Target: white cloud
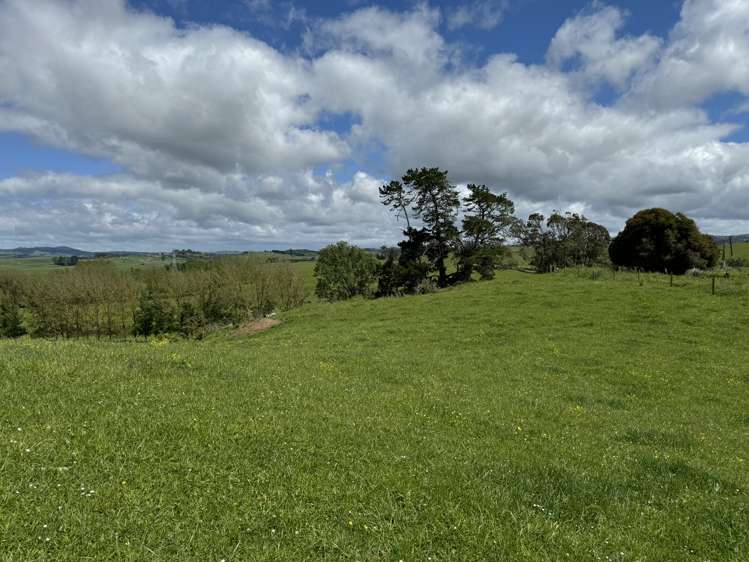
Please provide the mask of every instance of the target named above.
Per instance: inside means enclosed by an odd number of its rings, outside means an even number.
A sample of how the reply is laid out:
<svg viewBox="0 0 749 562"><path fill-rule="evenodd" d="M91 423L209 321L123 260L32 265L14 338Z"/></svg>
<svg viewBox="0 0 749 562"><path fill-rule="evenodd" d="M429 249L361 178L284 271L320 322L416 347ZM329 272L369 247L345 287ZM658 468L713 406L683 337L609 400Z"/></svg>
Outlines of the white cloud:
<svg viewBox="0 0 749 562"><path fill-rule="evenodd" d="M287 177L270 176L254 178L232 177L227 180L234 184L221 193L207 193L196 188L174 189L156 182L124 176L102 178L46 173L0 180L0 204L6 218L0 222L0 239L30 244L58 239L61 232L65 232L65 240L91 249L114 244L118 247L168 249L191 241L203 247L224 248L268 247L279 243L318 246L343 237L368 245L375 245L388 238L396 226L377 200L377 189L382 182L364 173L357 173L351 182L339 184L330 175L319 178L307 173L292 174Z"/></svg>
<svg viewBox="0 0 749 562"><path fill-rule="evenodd" d="M669 44L661 56L657 67L640 78L634 89L632 97L635 102L645 104L659 109L700 103L716 93L735 91L749 96L749 3L745 0L686 0L683 6L680 20L672 32Z"/></svg>
<svg viewBox="0 0 749 562"><path fill-rule="evenodd" d="M550 45L547 55L548 62L560 69L563 64L580 60L580 71L587 80L604 80L618 88L624 88L632 75L652 63L661 46L661 40L648 34L637 37L628 37L618 38L617 34L625 22L625 14L617 7L606 7L599 10L582 14L565 22L555 35Z"/></svg>
<svg viewBox="0 0 749 562"><path fill-rule="evenodd" d="M323 21L318 27L307 35L307 47L312 50L334 48L359 53L370 58L387 57L411 68L434 65L445 61L447 46L436 30L440 17L439 11L430 8L425 4L420 4L411 12L397 13L376 7L364 8L337 19Z"/></svg>
<svg viewBox="0 0 749 562"><path fill-rule="evenodd" d="M204 167L219 171L268 172L282 166L296 168L332 162L347 156L347 147L335 133L314 129L316 114L301 100L307 93L308 72L304 61L286 58L265 44L223 27L178 29L168 20L130 11L114 0L66 2L39 0L32 3L12 0L0 4L0 98L14 109L5 111L4 121L34 120L38 129L62 131L67 146L108 157L124 165L153 175L172 167Z"/></svg>
<svg viewBox="0 0 749 562"><path fill-rule="evenodd" d="M636 209L657 204L690 213L705 224L732 230L744 230L749 199L749 145L721 141L736 127L712 122L698 104L708 96L726 90L745 91L745 60L734 57L748 49L744 1L688 0L670 39L662 41L650 35L621 37L625 14L616 8L597 8L566 21L550 44L547 65L525 65L511 55L495 55L480 67L460 61L457 48L440 36L441 14L424 4L402 14L371 7L310 25L305 54L281 52L244 34L220 26L177 29L170 20L132 11L116 0L0 0L0 129L22 131L45 143L112 160L122 168L122 174L97 178L45 173L0 181L0 205L9 219L0 220L0 245L52 241L122 247L318 245L344 238L369 245L395 241L399 229L377 200L377 186L411 166L432 165L448 169L454 182L482 182L512 194L522 212L568 207L582 209L614 230ZM377 146L388 173L374 173L366 167L340 180L331 171L353 154L366 154ZM356 117L350 131L328 131L317 124L321 114L350 113ZM623 92L622 99L606 108L591 100L592 86L607 82Z"/></svg>

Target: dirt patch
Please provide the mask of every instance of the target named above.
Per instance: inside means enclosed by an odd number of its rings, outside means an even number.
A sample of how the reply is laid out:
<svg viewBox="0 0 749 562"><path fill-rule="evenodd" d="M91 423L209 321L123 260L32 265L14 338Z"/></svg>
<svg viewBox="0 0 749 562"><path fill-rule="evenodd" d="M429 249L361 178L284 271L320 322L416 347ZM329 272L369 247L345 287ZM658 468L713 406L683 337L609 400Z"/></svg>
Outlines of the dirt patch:
<svg viewBox="0 0 749 562"><path fill-rule="evenodd" d="M259 333L269 329L281 323L281 321L273 318L262 318L243 325L234 330L233 335L238 336L247 336Z"/></svg>

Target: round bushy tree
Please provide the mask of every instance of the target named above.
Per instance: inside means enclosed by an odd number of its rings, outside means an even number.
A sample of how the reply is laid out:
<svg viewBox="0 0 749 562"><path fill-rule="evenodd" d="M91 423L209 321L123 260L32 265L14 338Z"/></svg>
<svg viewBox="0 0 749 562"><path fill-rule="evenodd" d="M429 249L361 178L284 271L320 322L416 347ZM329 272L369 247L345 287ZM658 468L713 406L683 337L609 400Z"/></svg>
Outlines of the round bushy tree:
<svg viewBox="0 0 749 562"><path fill-rule="evenodd" d="M652 208L640 211L627 221L625 228L611 243L609 250L612 263L619 266L637 268L647 271L681 274L692 268L712 268L718 263L719 249L710 236L701 234L695 222L680 212L675 214L660 208Z"/></svg>
<svg viewBox="0 0 749 562"><path fill-rule="evenodd" d="M316 293L318 297L332 301L348 299L358 295L369 295L378 269L378 264L374 255L348 243L341 241L336 244L328 246L320 251L314 270L314 274L317 280Z"/></svg>

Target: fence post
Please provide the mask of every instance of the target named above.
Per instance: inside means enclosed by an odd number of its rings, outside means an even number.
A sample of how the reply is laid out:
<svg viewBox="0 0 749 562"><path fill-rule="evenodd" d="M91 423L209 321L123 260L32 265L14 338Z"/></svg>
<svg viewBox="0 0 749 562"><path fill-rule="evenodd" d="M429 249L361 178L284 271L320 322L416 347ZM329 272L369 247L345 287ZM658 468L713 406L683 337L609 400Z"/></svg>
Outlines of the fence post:
<svg viewBox="0 0 749 562"><path fill-rule="evenodd" d="M715 295L715 291L716 281L715 277L712 277L712 293L713 297Z"/></svg>
<svg viewBox="0 0 749 562"><path fill-rule="evenodd" d="M673 287L673 273L671 273L670 276L670 286Z"/></svg>

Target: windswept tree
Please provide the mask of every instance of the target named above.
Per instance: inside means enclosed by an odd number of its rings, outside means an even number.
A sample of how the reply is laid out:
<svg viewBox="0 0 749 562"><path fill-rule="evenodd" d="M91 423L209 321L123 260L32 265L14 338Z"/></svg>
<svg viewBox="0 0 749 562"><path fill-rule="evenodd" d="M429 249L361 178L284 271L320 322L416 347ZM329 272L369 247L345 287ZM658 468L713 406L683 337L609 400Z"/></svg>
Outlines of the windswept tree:
<svg viewBox="0 0 749 562"><path fill-rule="evenodd" d="M691 268L710 268L717 265L720 255L719 249L712 238L700 232L695 222L682 213L673 213L663 208L653 208L640 211L628 220L623 231L617 235L611 244L609 251L612 263L619 266L637 268L647 271L682 274Z"/></svg>
<svg viewBox="0 0 749 562"><path fill-rule="evenodd" d="M463 234L457 245L458 271L457 276L461 281L469 280L475 268L484 279L493 277L495 266L506 251L505 244L506 240L517 235L520 221L514 216L514 204L505 193L495 194L485 185L468 184L469 195L464 200L466 213L463 222Z"/></svg>
<svg viewBox="0 0 749 562"><path fill-rule="evenodd" d="M401 182L393 180L388 184L380 187L379 192L382 203L392 209L395 213L397 219L404 218L406 222L406 230L411 230L411 225L409 211L415 197L413 191L407 190Z"/></svg>
<svg viewBox="0 0 749 562"><path fill-rule="evenodd" d="M380 196L383 203L395 210L398 216L402 216L406 219L407 227L404 233L412 250L419 250L423 239L425 253L430 263L437 273L439 287L446 287L448 282L447 269L447 260L453 243L458 237L459 232L455 224L460 203L460 198L457 190L448 180L447 172L436 168L408 169L401 182L393 181L380 188ZM416 229L411 226L411 218L421 221L423 229ZM418 262L411 264L416 266Z"/></svg>

